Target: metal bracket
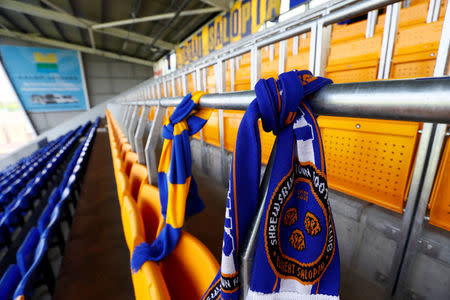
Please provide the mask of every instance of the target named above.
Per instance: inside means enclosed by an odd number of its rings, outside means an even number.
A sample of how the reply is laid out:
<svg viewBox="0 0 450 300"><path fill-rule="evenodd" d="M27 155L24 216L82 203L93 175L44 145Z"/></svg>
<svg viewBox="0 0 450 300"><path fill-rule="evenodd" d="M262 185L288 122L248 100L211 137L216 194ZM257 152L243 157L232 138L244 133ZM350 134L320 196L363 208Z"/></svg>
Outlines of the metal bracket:
<svg viewBox="0 0 450 300"><path fill-rule="evenodd" d="M261 49L259 49L255 44L251 49L251 77L251 88L253 88L261 77Z"/></svg>
<svg viewBox="0 0 450 300"><path fill-rule="evenodd" d="M121 115L121 120L120 124L123 128L123 124L124 125L127 118L128 112L129 114L130 106L125 103L122 105L125 106L123 112L122 117Z"/></svg>
<svg viewBox="0 0 450 300"><path fill-rule="evenodd" d="M450 35L450 0L447 5L445 16L442 29L441 37L437 55L434 72L434 76L444 76L446 72L446 68L449 62Z"/></svg>
<svg viewBox="0 0 450 300"><path fill-rule="evenodd" d="M145 148L145 157L148 174L149 182L151 184L157 186L158 170L158 164L156 154L156 145L160 142L161 138L161 132L162 124L166 110L162 105L158 105L155 114L151 127Z"/></svg>
<svg viewBox="0 0 450 300"><path fill-rule="evenodd" d="M426 23L430 23L435 22L437 21L439 17L439 13L441 4L441 0L430 0L429 5L429 7L427 15Z"/></svg>
<svg viewBox="0 0 450 300"><path fill-rule="evenodd" d="M230 66L230 92L233 92L235 89L235 79L236 61L238 61L234 57L229 60Z"/></svg>
<svg viewBox="0 0 450 300"><path fill-rule="evenodd" d="M314 47L315 47L313 60L314 62L313 74L317 76L324 76L330 47L332 25L324 26L322 22L316 22L316 38L314 39L315 43ZM313 39L310 40L313 41ZM313 44L310 45L313 46Z"/></svg>
<svg viewBox="0 0 450 300"><path fill-rule="evenodd" d="M143 140L144 135L148 118L149 110L150 112L150 107L146 106L142 106L142 110L137 127L135 137L135 148L138 158L138 163L143 164L145 164L145 158Z"/></svg>
<svg viewBox="0 0 450 300"><path fill-rule="evenodd" d="M127 132L128 134L128 139L131 146L131 151L136 152L135 141L135 134L137 125L139 118L140 107L136 105L134 108L133 113L132 113Z"/></svg>
<svg viewBox="0 0 450 300"><path fill-rule="evenodd" d="M186 96L188 94L188 90L187 77L185 73L184 72L181 76L181 80L182 90L183 95L181 96Z"/></svg>
<svg viewBox="0 0 450 300"><path fill-rule="evenodd" d="M171 81L172 97L174 97L179 96L176 93L175 81L175 77L173 77L172 76Z"/></svg>
<svg viewBox="0 0 450 300"><path fill-rule="evenodd" d="M279 61L278 72L279 74L284 73L286 68L287 52L287 40L284 40L279 43Z"/></svg>
<svg viewBox="0 0 450 300"><path fill-rule="evenodd" d="M368 13L367 17L366 34L366 38L370 38L374 36L375 28L378 16L378 10L373 10Z"/></svg>
<svg viewBox="0 0 450 300"><path fill-rule="evenodd" d="M390 74L391 65L394 48L394 46L398 28L398 23L401 4L402 3L398 2L397 3L387 6L386 12L384 29L382 43L379 66L378 72L377 79L388 79Z"/></svg>
<svg viewBox="0 0 450 300"><path fill-rule="evenodd" d="M293 38L293 46L292 55L294 56L298 55L299 49L299 36L297 35L296 34Z"/></svg>
<svg viewBox="0 0 450 300"><path fill-rule="evenodd" d="M423 132L420 142L410 189L408 196L406 210L402 221L402 238L399 243L395 253L393 266L398 268L398 272L392 272L391 274L398 274L398 280L393 291L394 295L393 299L403 299L403 295L407 288L407 283L411 267L413 260L417 253L417 244L423 229L423 223L432 190L435 177L439 164L440 156L447 128L447 124L441 124L433 125L426 122L423 126ZM422 149L422 139L427 139L427 149ZM404 246L399 249L400 244ZM422 153L425 152L425 157Z"/></svg>

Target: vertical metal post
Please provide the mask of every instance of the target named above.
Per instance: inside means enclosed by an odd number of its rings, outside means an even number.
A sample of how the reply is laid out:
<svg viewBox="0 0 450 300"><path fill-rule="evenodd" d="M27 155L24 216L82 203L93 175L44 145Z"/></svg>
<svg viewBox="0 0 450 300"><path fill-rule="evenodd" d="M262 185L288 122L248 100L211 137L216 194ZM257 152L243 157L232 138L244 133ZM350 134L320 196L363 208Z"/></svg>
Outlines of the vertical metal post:
<svg viewBox="0 0 450 300"><path fill-rule="evenodd" d="M285 72L287 55L287 41L285 40L279 42L279 60L278 73L280 74L284 72Z"/></svg>
<svg viewBox="0 0 450 300"><path fill-rule="evenodd" d="M441 0L430 0L429 3L429 8L428 10L426 22L429 23L435 22L438 20L440 7L441 5Z"/></svg>
<svg viewBox="0 0 450 300"><path fill-rule="evenodd" d="M433 124L429 123L424 123L416 156L416 161L414 167L412 178L408 194L405 210L402 218L402 222L400 236L397 241L396 250L394 254L393 261L391 268L390 275L388 279L387 290L390 294L394 292L397 280L397 277L400 271L405 248L407 244L409 235L409 231L414 218L415 212L419 197L419 194L424 178L428 160L430 156L430 146L432 142L432 135L435 129Z"/></svg>
<svg viewBox="0 0 450 300"><path fill-rule="evenodd" d="M201 91L205 91L202 88L201 72L200 68L197 68L195 71L195 86L196 90Z"/></svg>
<svg viewBox="0 0 450 300"><path fill-rule="evenodd" d="M162 98L161 91L161 87L159 83L157 83L156 86L156 97L157 99L161 99Z"/></svg>
<svg viewBox="0 0 450 300"><path fill-rule="evenodd" d="M407 283L415 256L416 256L417 252L418 241L423 229L423 223L434 182L435 177L439 164L440 156L447 128L447 124L438 124L434 135L427 165L422 179L420 192L417 196L416 203L417 208L412 218L410 226L410 233L405 244L406 250L399 268L398 282L394 288L394 299L405 299L405 294L407 287ZM404 228L402 226L402 234Z"/></svg>
<svg viewBox="0 0 450 300"><path fill-rule="evenodd" d="M143 140L144 135L150 109L151 108L147 106L143 106L141 114L138 123L135 136L134 139L135 148L138 158L138 163L143 164L145 164L145 158Z"/></svg>
<svg viewBox="0 0 450 300"><path fill-rule="evenodd" d="M179 96L176 93L175 81L175 77L172 77L171 81L172 97L174 97Z"/></svg>
<svg viewBox="0 0 450 300"><path fill-rule="evenodd" d="M149 183L157 187L158 168L158 164L156 154L156 146L160 143L161 137L161 133L162 123L166 110L163 106L158 105L154 116L145 148L145 157L147 169L148 173Z"/></svg>
<svg viewBox="0 0 450 300"><path fill-rule="evenodd" d="M380 79L387 79L389 78L392 60L395 42L397 34L398 26L399 15L401 3L397 1L397 3L387 6L385 21L380 59L380 60L377 78Z"/></svg>
<svg viewBox="0 0 450 300"><path fill-rule="evenodd" d="M317 30L316 45L315 56L316 54L315 61L314 74L317 76L324 76L328 58L330 46L332 24L324 27L321 22L317 22Z"/></svg>
<svg viewBox="0 0 450 300"><path fill-rule="evenodd" d="M261 49L259 49L255 44L251 49L251 89L252 87L253 89L257 82L261 77Z"/></svg>
<svg viewBox="0 0 450 300"><path fill-rule="evenodd" d="M134 108L133 105L128 105L129 107L126 117L125 121L124 122L122 130L124 135L128 138L127 133L128 135L128 125L131 118L132 113Z"/></svg>
<svg viewBox="0 0 450 300"><path fill-rule="evenodd" d="M315 64L316 59L317 39L318 38L317 35L318 35L317 28L318 27L317 22L314 22L311 27L310 49L309 60L309 70L310 70L312 74L316 74L315 70L316 62Z"/></svg>
<svg viewBox="0 0 450 300"><path fill-rule="evenodd" d="M264 212L265 202L267 195L269 183L277 150L276 147L277 142L275 141L271 152L270 157L263 176L259 190L259 199L258 208L256 213L242 243L241 251L239 256L240 262L240 278L242 289L242 298L245 299L248 293L250 284L251 275L257 243L258 243L258 234L263 213Z"/></svg>
<svg viewBox="0 0 450 300"><path fill-rule="evenodd" d="M169 97L168 93L167 84L166 86L166 81L162 81L163 85L163 89L164 97Z"/></svg>
<svg viewBox="0 0 450 300"><path fill-rule="evenodd" d="M378 15L378 10L373 10L368 13L367 17L366 34L366 38L370 38L374 36L375 28Z"/></svg>
<svg viewBox="0 0 450 300"><path fill-rule="evenodd" d="M203 68L202 70L201 68L201 76L202 76L201 78L202 90L206 92L207 92L207 68Z"/></svg>
<svg viewBox="0 0 450 300"><path fill-rule="evenodd" d="M135 107L134 105L134 109L132 114L130 120L127 130L128 139L131 146L131 151L136 152L135 141L134 137L135 135L137 124L138 122L140 109L141 107L136 105Z"/></svg>
<svg viewBox="0 0 450 300"><path fill-rule="evenodd" d="M225 151L224 144L224 122L223 109L218 109L219 117L219 138L220 142L221 164L221 172L222 182L225 186L227 183L227 155ZM219 60L216 65L216 93L223 93L225 88L225 81L226 71L224 67L224 62L221 60Z"/></svg>
<svg viewBox="0 0 450 300"><path fill-rule="evenodd" d="M183 95L181 96L186 96L188 94L188 90L187 77L185 73L184 72L181 76L181 80L182 90Z"/></svg>
<svg viewBox="0 0 450 300"><path fill-rule="evenodd" d="M446 68L449 62L450 37L450 0L447 5L445 16L442 29L440 42L436 60L434 72L434 76L441 76L445 75L447 71Z"/></svg>
<svg viewBox="0 0 450 300"><path fill-rule="evenodd" d="M124 124L127 117L128 112L130 108L130 106L125 104L121 107L123 108L119 111L123 111L121 118L121 122L120 122L123 127L123 123Z"/></svg>
<svg viewBox="0 0 450 300"><path fill-rule="evenodd" d="M235 89L235 81L236 59L234 57L229 60L230 66L230 92L233 92Z"/></svg>
<svg viewBox="0 0 450 300"><path fill-rule="evenodd" d="M293 47L292 54L293 56L298 55L299 49L299 36L297 35L296 34L293 38Z"/></svg>
<svg viewBox="0 0 450 300"><path fill-rule="evenodd" d="M269 61L273 61L274 59L275 46L274 44L270 44L269 47Z"/></svg>

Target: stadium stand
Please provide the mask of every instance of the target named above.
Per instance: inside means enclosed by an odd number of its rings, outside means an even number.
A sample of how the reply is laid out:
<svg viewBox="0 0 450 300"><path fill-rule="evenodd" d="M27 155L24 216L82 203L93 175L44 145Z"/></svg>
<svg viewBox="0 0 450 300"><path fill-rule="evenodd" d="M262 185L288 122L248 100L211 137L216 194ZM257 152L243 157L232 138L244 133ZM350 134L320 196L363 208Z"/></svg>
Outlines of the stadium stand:
<svg viewBox="0 0 450 300"><path fill-rule="evenodd" d="M63 256L65 240L61 222L66 221L70 225L76 202L75 192L79 187L89 152L90 146L100 119L98 118L91 126L89 122L50 143L27 158L20 161L18 166L8 168L9 170L19 168L23 173L16 173L3 180L14 183L6 189L2 190L1 197L4 208L1 216L0 223L2 230L2 253L0 264L2 270L7 269L2 277L0 286L2 299L12 299L13 294L15 299L31 299L36 283L45 284L51 294L54 289L56 275L53 270L47 255L49 249L57 244Z"/></svg>

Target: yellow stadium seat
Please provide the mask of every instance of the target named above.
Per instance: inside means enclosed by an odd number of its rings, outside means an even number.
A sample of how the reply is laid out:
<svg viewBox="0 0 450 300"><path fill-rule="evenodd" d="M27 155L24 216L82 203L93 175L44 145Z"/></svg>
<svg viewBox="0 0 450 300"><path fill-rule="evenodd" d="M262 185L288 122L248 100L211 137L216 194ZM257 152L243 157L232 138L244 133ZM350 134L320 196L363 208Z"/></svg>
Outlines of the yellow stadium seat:
<svg viewBox="0 0 450 300"><path fill-rule="evenodd" d="M138 158L136 153L131 151L130 151L125 154L124 165L124 170L125 174L129 177L130 175L131 169L134 163L137 163Z"/></svg>
<svg viewBox="0 0 450 300"><path fill-rule="evenodd" d="M429 5L428 1L412 1L410 7L402 8L400 12L398 33L395 42L390 77L393 79L427 77L433 76L434 68L442 30L446 0L441 2L440 18L436 22L426 23L427 14Z"/></svg>
<svg viewBox="0 0 450 300"><path fill-rule="evenodd" d="M250 76L251 76L250 70L250 66L251 56L250 52L248 52L244 54L237 58L239 63L236 65L238 66L235 70L235 91L241 91L250 90L251 88Z"/></svg>
<svg viewBox="0 0 450 300"><path fill-rule="evenodd" d="M119 203L122 207L123 199L123 197L125 193L128 189L128 178L124 172L122 171L117 171L116 174L116 183L119 202Z"/></svg>
<svg viewBox="0 0 450 300"><path fill-rule="evenodd" d="M171 298L165 282L158 265L156 262L146 261L142 266L140 270L136 273L132 274L132 278L135 291L135 298L138 300L154 300L159 299L170 300Z"/></svg>
<svg viewBox="0 0 450 300"><path fill-rule="evenodd" d="M160 268L172 299L200 299L202 295L206 292L210 284L219 270L219 265L214 257L207 247L192 235L183 231L177 245L172 253L160 262Z"/></svg>
<svg viewBox="0 0 450 300"><path fill-rule="evenodd" d="M162 274L156 262L147 261L137 273L132 274L133 285L134 285L136 299L150 300L155 299L170 299L170 296ZM140 214L138 212L135 200L128 193L124 197L121 211L122 215L122 219L125 237L128 246L130 250L130 257L135 247L144 241L145 231Z"/></svg>
<svg viewBox="0 0 450 300"><path fill-rule="evenodd" d="M131 169L129 179L129 188L131 195L134 199L138 198L140 188L141 188L142 184L148 184L148 174L146 166L143 165L138 163L134 163Z"/></svg>
<svg viewBox="0 0 450 300"><path fill-rule="evenodd" d="M203 130L203 135L204 141L217 147L220 147L219 126L219 115L217 110L214 110L211 115L206 124L204 125Z"/></svg>
<svg viewBox="0 0 450 300"><path fill-rule="evenodd" d="M310 33L300 34L298 40L298 52L295 56L293 52L294 44L293 46L294 40L293 38L288 39L287 44L287 50L286 65L285 70L290 71L294 69L301 70L309 70L309 63L310 41Z"/></svg>
<svg viewBox="0 0 450 300"><path fill-rule="evenodd" d="M429 206L430 212L430 218L429 220L430 224L440 227L446 230L450 231L450 217L449 219L450 211L450 141L448 138L446 144L444 151L442 155L441 161L438 173L435 182L430 200Z"/></svg>
<svg viewBox="0 0 450 300"><path fill-rule="evenodd" d="M121 160L125 160L125 157L127 153L131 151L131 145L129 143L125 143L123 144L122 144L120 152L120 156Z"/></svg>
<svg viewBox="0 0 450 300"><path fill-rule="evenodd" d="M137 203L138 209L142 218L144 224L146 237L146 241L150 243L154 241L157 235L164 225L164 221L161 212L161 207L159 195L159 190L154 186L147 184L143 184L139 192Z"/></svg>
<svg viewBox="0 0 450 300"><path fill-rule="evenodd" d="M273 47L273 56L271 61L270 57L270 50L271 46L266 46L261 49L261 78L266 79L270 78L271 77L276 78L274 79L278 78L279 70L279 43L275 43Z"/></svg>
<svg viewBox="0 0 450 300"><path fill-rule="evenodd" d="M139 214L135 200L132 197L128 192L124 192L123 201L121 208L121 213L124 233L127 245L131 253L133 252L135 247L144 241L145 235L145 231L140 214Z"/></svg>
<svg viewBox="0 0 450 300"><path fill-rule="evenodd" d="M331 79L336 83L355 82L376 80L382 42L385 15L380 15L375 28L374 36L370 38L365 38L367 20L360 21L352 24L344 25L335 24L332 28L332 32L330 44L330 51L325 76Z"/></svg>
<svg viewBox="0 0 450 300"><path fill-rule="evenodd" d="M320 116L318 122L322 135L327 169L328 183L331 188L356 197L376 204L397 212L402 213L404 202L407 196L415 157L415 150L417 145L419 124L415 122L392 121Z"/></svg>
<svg viewBox="0 0 450 300"><path fill-rule="evenodd" d="M206 73L206 92L209 93L215 93L216 91L216 78L215 74L214 65L212 65L208 67Z"/></svg>

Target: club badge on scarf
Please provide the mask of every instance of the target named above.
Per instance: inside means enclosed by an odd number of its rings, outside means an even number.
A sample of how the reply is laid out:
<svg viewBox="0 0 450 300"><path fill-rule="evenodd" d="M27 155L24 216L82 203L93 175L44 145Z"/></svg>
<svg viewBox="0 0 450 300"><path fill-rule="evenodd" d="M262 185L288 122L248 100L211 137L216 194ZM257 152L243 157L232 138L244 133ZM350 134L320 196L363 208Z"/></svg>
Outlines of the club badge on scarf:
<svg viewBox="0 0 450 300"><path fill-rule="evenodd" d="M203 210L204 206L202 201L198 194L197 185L191 173L191 154L189 137L198 132L208 121L212 111L207 109L194 110L198 104L203 92L195 92L185 96L168 120L163 124L162 133L164 141L158 172L158 183L161 206L161 211L165 221L165 225L154 242L150 245L144 242L136 247L132 256L131 265L133 272L137 272L147 260L158 261L170 254L178 242L185 219Z"/></svg>
<svg viewBox="0 0 450 300"><path fill-rule="evenodd" d="M258 125L258 118L262 120L263 129L276 135L276 151L260 226L247 299L339 299L340 268L338 247L334 224L328 200L328 193L324 152L319 129L317 122L305 97L333 81L328 79L314 76L308 71L291 71L280 75L278 80L271 79L261 80L255 85L256 98L249 106L240 124L232 163L226 209L221 269L202 299L237 299L243 296L241 288L239 269L239 255L245 235L256 213L259 196L261 161L261 148Z"/></svg>

